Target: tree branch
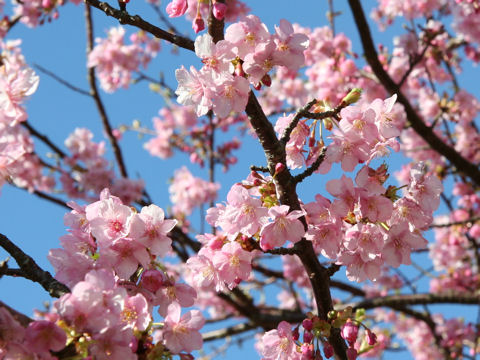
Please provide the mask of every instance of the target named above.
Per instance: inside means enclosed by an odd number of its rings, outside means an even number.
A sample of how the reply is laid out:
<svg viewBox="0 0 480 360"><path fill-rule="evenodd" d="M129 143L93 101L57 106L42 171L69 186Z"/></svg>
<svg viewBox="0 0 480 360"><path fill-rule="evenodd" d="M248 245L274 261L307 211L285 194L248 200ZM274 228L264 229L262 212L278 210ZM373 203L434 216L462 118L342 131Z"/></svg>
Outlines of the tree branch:
<svg viewBox="0 0 480 360"><path fill-rule="evenodd" d="M13 257L24 274L24 277L30 280L38 283L52 296L58 298L66 293L70 292L69 288L52 277L52 275L38 266L35 261L12 242L4 235L0 233L0 246L8 252Z"/></svg>
<svg viewBox="0 0 480 360"><path fill-rule="evenodd" d="M359 0L348 0L361 40L367 61L380 82L391 95L397 94L399 103L403 105L408 119L412 127L430 146L434 150L449 160L455 166L458 171L463 173L472 179L477 186L480 186L480 171L478 166L467 160L438 137L431 128L426 125L407 99L400 90L398 86L384 69L380 62L371 36L370 29L368 24L361 4Z"/></svg>
<svg viewBox="0 0 480 360"><path fill-rule="evenodd" d="M147 22L137 15L133 16L129 14L125 11L121 11L114 8L107 3L96 0L85 0L87 4L99 9L109 16L116 18L122 24L126 24L134 26L147 32L160 39L165 40L182 48L192 51L194 51L194 42L190 39L174 34L172 34Z"/></svg>
<svg viewBox="0 0 480 360"><path fill-rule="evenodd" d="M88 69L88 80L90 87L90 94L94 100L102 122L105 131L111 145L122 177L127 178L128 176L120 147L114 135L103 103L98 92L96 83L95 70L94 66ZM85 7L85 12L87 36L87 55L93 51L94 43L93 26L93 22L89 5L86 2Z"/></svg>

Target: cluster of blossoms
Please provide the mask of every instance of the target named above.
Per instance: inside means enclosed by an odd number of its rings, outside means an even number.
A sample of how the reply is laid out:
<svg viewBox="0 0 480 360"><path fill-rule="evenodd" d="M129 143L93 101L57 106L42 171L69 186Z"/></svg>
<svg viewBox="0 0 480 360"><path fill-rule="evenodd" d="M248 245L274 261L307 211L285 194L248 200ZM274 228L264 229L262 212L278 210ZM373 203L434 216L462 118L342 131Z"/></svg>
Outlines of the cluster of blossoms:
<svg viewBox="0 0 480 360"><path fill-rule="evenodd" d="M167 5L166 10L167 14L171 17L177 17L186 15L188 19L192 20L192 27L196 33L197 33L205 29L206 20L209 16L211 10L216 19L228 22L233 22L237 20L237 18L247 14L250 10L242 1L236 0L226 0L224 3L216 0L209 1L187 0L173 0ZM151 2L155 2L159 0L148 0Z"/></svg>
<svg viewBox="0 0 480 360"><path fill-rule="evenodd" d="M145 32L141 31L130 36L131 44L125 44L124 40L125 30L122 26L115 28L111 28L106 39L96 38L96 45L88 57L88 67L95 67L102 87L106 92L112 92L121 87L127 88L131 82L132 72L138 71L141 67L146 67L153 57L155 57L160 48L159 40L150 38Z"/></svg>
<svg viewBox="0 0 480 360"><path fill-rule="evenodd" d="M459 208L451 213L450 216L439 216L435 218L435 224L439 226L435 228L435 242L430 245L430 256L432 259L435 270L441 273L438 277L431 279L430 286L432 291L438 291L453 290L461 292L468 292L475 291L476 287L480 280L478 273L478 265L475 259L475 251L472 247L473 242L480 236L480 225L477 220L480 214L480 199L471 186L463 183L457 183L454 188L453 195L457 196Z"/></svg>
<svg viewBox="0 0 480 360"><path fill-rule="evenodd" d="M270 78L268 74L273 67L280 66L292 71L298 70L304 64L304 57L303 52L308 45L308 37L302 34L295 33L291 24L285 20L281 20L280 26L276 27L276 32L273 36L268 32L267 28L255 15L249 15L241 21L231 25L226 29L225 40L214 43L210 35L206 34L198 37L195 42L195 52L204 65L199 71L192 66L189 71L183 67L175 72L178 83L176 93L178 97L177 101L184 105L193 105L198 116L205 115L210 109L220 118L226 117L232 112L240 112L245 109L248 99L251 84L258 88L263 84L270 85Z"/></svg>
<svg viewBox="0 0 480 360"><path fill-rule="evenodd" d="M171 251L171 241L166 234L175 227L176 221L165 219L163 211L155 205L146 206L138 213L105 190L101 193L100 200L85 206L69 203L73 210L64 217L70 233L61 238L63 249L52 249L48 257L56 270L56 278L71 288L71 292L64 295L54 303L51 310L41 314L41 319L32 321L26 330L20 326L4 308L0 309L1 325L0 330L1 358L27 358L35 354L37 359L55 359L49 351L59 351L72 342L76 343L74 350L79 356L101 359L137 359L137 353L152 353L158 356L185 353L201 348L203 339L198 331L204 324L204 318L198 310L190 310L181 316L181 308L193 306L196 296L195 290L188 285L179 283L157 261L157 257L163 257ZM160 327L153 326L151 314L155 306L164 320Z"/></svg>
<svg viewBox="0 0 480 360"><path fill-rule="evenodd" d="M20 17L20 21L29 27L35 27L42 24L46 21L50 21L59 17L58 8L66 3L66 0L30 0L28 1L14 2L14 15ZM69 0L68 2L71 2L77 5L82 1L78 0Z"/></svg>
<svg viewBox="0 0 480 360"><path fill-rule="evenodd" d="M453 15L452 27L460 38L467 41L468 45L465 48L465 53L467 57L476 62L480 62L480 50L478 46L480 37L479 26L480 3L476 0L441 0L405 1L399 2L388 0L380 0L377 8L372 11L371 16L383 29L392 24L395 18L402 16L411 20L424 16L427 14L431 15L436 11L440 11L445 14L449 14Z"/></svg>
<svg viewBox="0 0 480 360"><path fill-rule="evenodd" d="M432 318L435 324L437 340L435 338L427 324L420 320L395 314L395 312L376 310L376 320L380 322L386 321L394 324L392 332L405 342L415 359L435 359L445 357L437 346L436 341L439 341L444 351L449 351L448 356L453 359L462 358L465 354L465 346L468 354L474 354L476 346L478 351L478 344L475 343L476 335L473 323L465 323L464 319L455 318L447 320L440 314L434 314Z"/></svg>
<svg viewBox="0 0 480 360"><path fill-rule="evenodd" d="M176 171L173 178L172 183L169 188L170 198L173 204L173 214L179 214L190 215L195 207L198 207L205 203L213 202L217 196L217 192L221 185L217 183L211 183L200 178L194 177L186 167L183 167Z"/></svg>
<svg viewBox="0 0 480 360"><path fill-rule="evenodd" d="M285 321L280 322L277 329L271 330L265 333L256 345L257 349L262 355L264 360L305 360L322 359L319 342L323 343L323 354L326 359L331 359L334 355L334 348L329 344L328 339L333 328L340 329L340 333L343 339L347 341L348 345L346 353L349 360L354 360L358 357L358 352L366 353L378 346L377 337L371 330L362 323L364 317L365 311L356 311L355 316L352 316L352 308L347 308L342 311L331 311L328 315L328 321L322 320L316 316L309 314L307 318L302 321L301 326L303 329L302 341L300 341L300 325L292 329L292 325ZM361 326L365 330L361 335L359 331Z"/></svg>
<svg viewBox="0 0 480 360"><path fill-rule="evenodd" d="M21 123L27 120L27 115L23 103L38 89L39 78L31 68L27 65L19 47L20 41L0 42L1 53L0 72L0 186L7 180L11 181L17 186L27 188L31 190L35 189L48 191L53 188L54 178L42 175L42 164L33 151L34 149L33 141L25 128L21 127Z"/></svg>
<svg viewBox="0 0 480 360"><path fill-rule="evenodd" d="M105 142L96 143L92 141L93 135L90 130L83 128L76 128L74 132L65 140L65 145L69 150L71 154L63 159L65 164L71 169L63 171L60 178L63 189L68 196L72 198L79 198L93 201L104 188L108 187L113 194L121 198L124 203L129 204L142 198L142 194L144 187L144 183L142 179L136 180L116 177L109 161L104 157L105 153Z"/></svg>
<svg viewBox="0 0 480 360"><path fill-rule="evenodd" d="M398 196L396 187L383 187L388 177L387 168L383 165L376 169L365 166L357 173L355 181L343 175L341 179L330 180L326 185L326 189L335 198L333 202L318 194L315 201L304 205L302 211L291 211L287 205L279 205L272 179L252 173L246 183L233 185L227 196L227 203L208 210L207 220L212 226L221 227L224 236L231 242L243 237L256 237L260 248L265 251L282 246L288 241L295 244L304 237L312 242L317 253L347 267L347 275L350 280L361 281L366 279L375 280L381 275L381 269L384 264L397 267L401 264L410 264L410 253L416 249L424 248L427 243L420 232L428 228L432 221L432 213L438 207L442 184L436 176L428 172L425 164L419 163L411 169L405 183L409 184L403 197ZM322 173L328 171L334 162L340 162L344 171L352 171L359 163L368 162L378 153L384 156L386 144L395 144L394 136L400 133L391 117L394 97L385 101L375 100L370 107L363 109L359 105L342 110L338 131L334 131L323 162L319 169ZM287 145L287 162L295 164L292 160L301 156L302 145L296 148L296 144L304 144L309 131L303 131L306 125L300 122ZM299 218L305 215L307 220L307 230ZM299 156L291 155L290 149L298 150ZM206 257L213 258L215 252Z"/></svg>
<svg viewBox="0 0 480 360"><path fill-rule="evenodd" d="M208 147L210 143L204 139L210 135L217 127L226 132L235 124L245 125L245 116L242 114L235 114L222 119L215 117L207 123L202 123L198 118L192 106L182 106L172 104L168 107L164 107L159 110L159 117L153 117L154 133L155 137L144 143L144 148L153 156L159 157L163 159L171 157L176 149L189 154L191 163L196 163L203 167L206 159L210 155ZM213 152L213 161L223 165L224 171L237 162L237 158L232 153L240 147L240 141L234 137L233 139L219 144ZM136 131L149 132L144 129L139 129L137 123L131 128Z"/></svg>

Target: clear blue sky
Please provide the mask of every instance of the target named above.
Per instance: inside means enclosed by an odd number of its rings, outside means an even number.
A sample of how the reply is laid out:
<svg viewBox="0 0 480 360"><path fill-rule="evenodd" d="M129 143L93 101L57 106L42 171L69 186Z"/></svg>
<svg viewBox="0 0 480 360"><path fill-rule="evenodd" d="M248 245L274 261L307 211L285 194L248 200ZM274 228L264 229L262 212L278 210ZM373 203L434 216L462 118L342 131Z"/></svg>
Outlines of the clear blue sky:
<svg viewBox="0 0 480 360"><path fill-rule="evenodd" d="M88 89L86 78L84 6L68 4L60 9L60 19L32 30L19 23L9 34L8 39L21 38L23 52L29 64L39 64L81 88ZM0 198L0 231L18 244L45 269L53 271L46 258L49 249L59 247L59 237L66 233L62 218L65 213L63 208L34 197L25 191L4 186ZM30 123L62 147L64 139L77 127L89 127L95 134L95 141L105 140L93 101L71 91L41 73L40 87L27 104ZM143 140L138 140L134 134L126 134L121 142L130 174L144 178L149 192L157 205L166 208L169 204L167 180L183 162L198 176L206 176L206 170L190 164L185 156L178 156L166 161L151 157L142 147ZM327 1L250 0L246 2L257 16L273 31L273 27L282 18L310 27L329 25L326 18ZM113 124L117 126L138 119L148 126L162 104L161 98L148 90L147 83L143 83L126 90L120 90L113 94L101 93ZM42 308L42 302L50 299L40 286L24 280L4 277L0 281L0 300L30 316L33 308ZM263 165L264 159L259 146L251 139L246 139L239 156L239 163L226 175L219 168L215 176L222 185L219 200L223 200L227 191L233 183L247 177L251 159L258 159L256 165ZM145 72L155 77L161 70L170 84L175 89L174 70L183 64L187 67L195 61L194 56L181 48L178 55L171 54L169 45L162 43L163 50ZM336 8L344 13L336 20L337 32L344 32L353 40L355 52L361 53L357 33L345 1L334 1ZM107 17L97 9L93 9L96 36L104 36L109 27L118 26L116 20ZM155 14L143 0L132 0L128 6L129 13L137 13L149 21L156 22ZM306 201L312 199L314 194L328 179L310 179L299 192ZM242 348L229 353L227 358L234 359L257 356L250 343L246 343ZM183 18L173 20L176 26L194 37L189 24ZM383 34L376 33L375 38L390 47L392 30ZM374 1L364 1L365 7L370 7ZM41 154L47 151L40 144L38 148ZM0 261L7 256L1 251ZM396 157L397 167L402 157ZM473 87L472 83L465 82L467 87ZM194 214L194 223L198 218L198 214ZM115 6L116 1L109 1Z"/></svg>

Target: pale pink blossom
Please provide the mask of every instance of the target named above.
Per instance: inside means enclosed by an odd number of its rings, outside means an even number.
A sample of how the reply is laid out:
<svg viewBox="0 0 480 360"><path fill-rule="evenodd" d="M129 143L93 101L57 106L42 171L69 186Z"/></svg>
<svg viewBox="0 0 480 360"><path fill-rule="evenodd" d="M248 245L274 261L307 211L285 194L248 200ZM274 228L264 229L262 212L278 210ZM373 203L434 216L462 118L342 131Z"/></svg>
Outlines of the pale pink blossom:
<svg viewBox="0 0 480 360"><path fill-rule="evenodd" d="M191 105L195 106L197 116L205 115L212 106L210 85L211 79L209 80L206 74L198 72L192 65L190 68L190 72L183 67L175 71L175 75L178 82L178 86L175 92L178 95L177 102L183 105Z"/></svg>
<svg viewBox="0 0 480 360"><path fill-rule="evenodd" d="M213 263L218 272L220 279L225 282L230 289L236 287L241 280L246 280L250 276L251 270L251 262L253 257L252 253L244 250L238 242L229 242L223 246L221 250L215 252L213 259Z"/></svg>
<svg viewBox="0 0 480 360"><path fill-rule="evenodd" d="M265 360L298 360L301 358L301 354L297 351L295 342L292 336L292 332L291 325L285 321L281 321L278 326L277 329L271 330L265 333L262 338L262 355Z"/></svg>
<svg viewBox="0 0 480 360"><path fill-rule="evenodd" d="M141 212L132 218L130 232L130 236L148 248L153 255L162 256L166 255L171 249L171 240L167 235L175 226L178 222L175 220L165 219L165 215L162 209L152 203L151 205L142 208Z"/></svg>
<svg viewBox="0 0 480 360"><path fill-rule="evenodd" d="M289 206L285 205L274 206L269 209L268 213L273 222L264 225L260 232L260 245L263 250L269 250L283 245L288 240L295 243L301 240L305 232L304 226L298 218L304 215L304 211L296 210L289 212Z"/></svg>
<svg viewBox="0 0 480 360"><path fill-rule="evenodd" d="M187 0L172 0L168 5L167 3L166 11L170 18L171 17L177 17L181 16L186 12L188 5Z"/></svg>
<svg viewBox="0 0 480 360"><path fill-rule="evenodd" d="M38 320L30 323L25 332L25 341L28 348L31 352L41 353L51 351L61 351L66 345L67 337L64 330L63 330L53 322L45 320Z"/></svg>
<svg viewBox="0 0 480 360"><path fill-rule="evenodd" d="M162 335L166 346L173 354L177 354L182 351L189 352L196 350L201 349L203 342L202 337L198 330L202 328L205 322L205 321L200 311L196 310L192 310L181 316L181 307L177 304L173 304L168 307L168 311L162 331Z"/></svg>
<svg viewBox="0 0 480 360"><path fill-rule="evenodd" d="M225 39L235 46L238 56L243 59L247 53L253 52L258 44L266 41L271 37L265 24L261 23L260 19L254 15L247 15L244 19L227 27L225 31Z"/></svg>

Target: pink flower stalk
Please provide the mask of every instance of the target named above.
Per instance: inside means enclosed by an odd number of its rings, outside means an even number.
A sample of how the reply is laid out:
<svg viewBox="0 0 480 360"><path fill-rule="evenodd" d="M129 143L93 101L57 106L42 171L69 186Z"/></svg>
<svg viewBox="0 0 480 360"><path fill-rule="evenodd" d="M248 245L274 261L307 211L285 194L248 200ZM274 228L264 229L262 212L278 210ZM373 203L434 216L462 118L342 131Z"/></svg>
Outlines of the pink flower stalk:
<svg viewBox="0 0 480 360"><path fill-rule="evenodd" d="M97 44L89 55L88 60L88 67L95 67L100 80L100 84L105 91L112 92L121 87L126 88L130 85L132 72L139 70L140 66L146 66L156 54L159 50L158 43L154 45L158 40L151 40L147 38L136 37L132 37L132 43L127 45L124 40L125 30L121 27L109 29L108 36L106 39L96 39Z"/></svg>
<svg viewBox="0 0 480 360"><path fill-rule="evenodd" d="M288 239L293 243L300 241L305 233L303 223L297 219L304 215L304 212L299 210L295 210L289 213L289 206L285 205L273 206L268 211L269 216L274 221L263 226L260 233L260 245L263 250L269 250L283 245Z"/></svg>
<svg viewBox="0 0 480 360"><path fill-rule="evenodd" d="M292 337L291 325L285 321L281 321L278 326L277 329L271 330L265 333L262 338L262 346L263 344L262 355L265 360L292 360L296 359L299 360L301 355L296 349L296 345Z"/></svg>
<svg viewBox="0 0 480 360"><path fill-rule="evenodd" d="M189 352L196 350L201 349L203 342L202 337L198 330L202 328L205 322L205 321L200 311L196 310L192 310L181 316L181 309L180 305L174 303L168 307L168 311L166 316L162 333L163 339L167 348L174 354L178 354L182 351Z"/></svg>

